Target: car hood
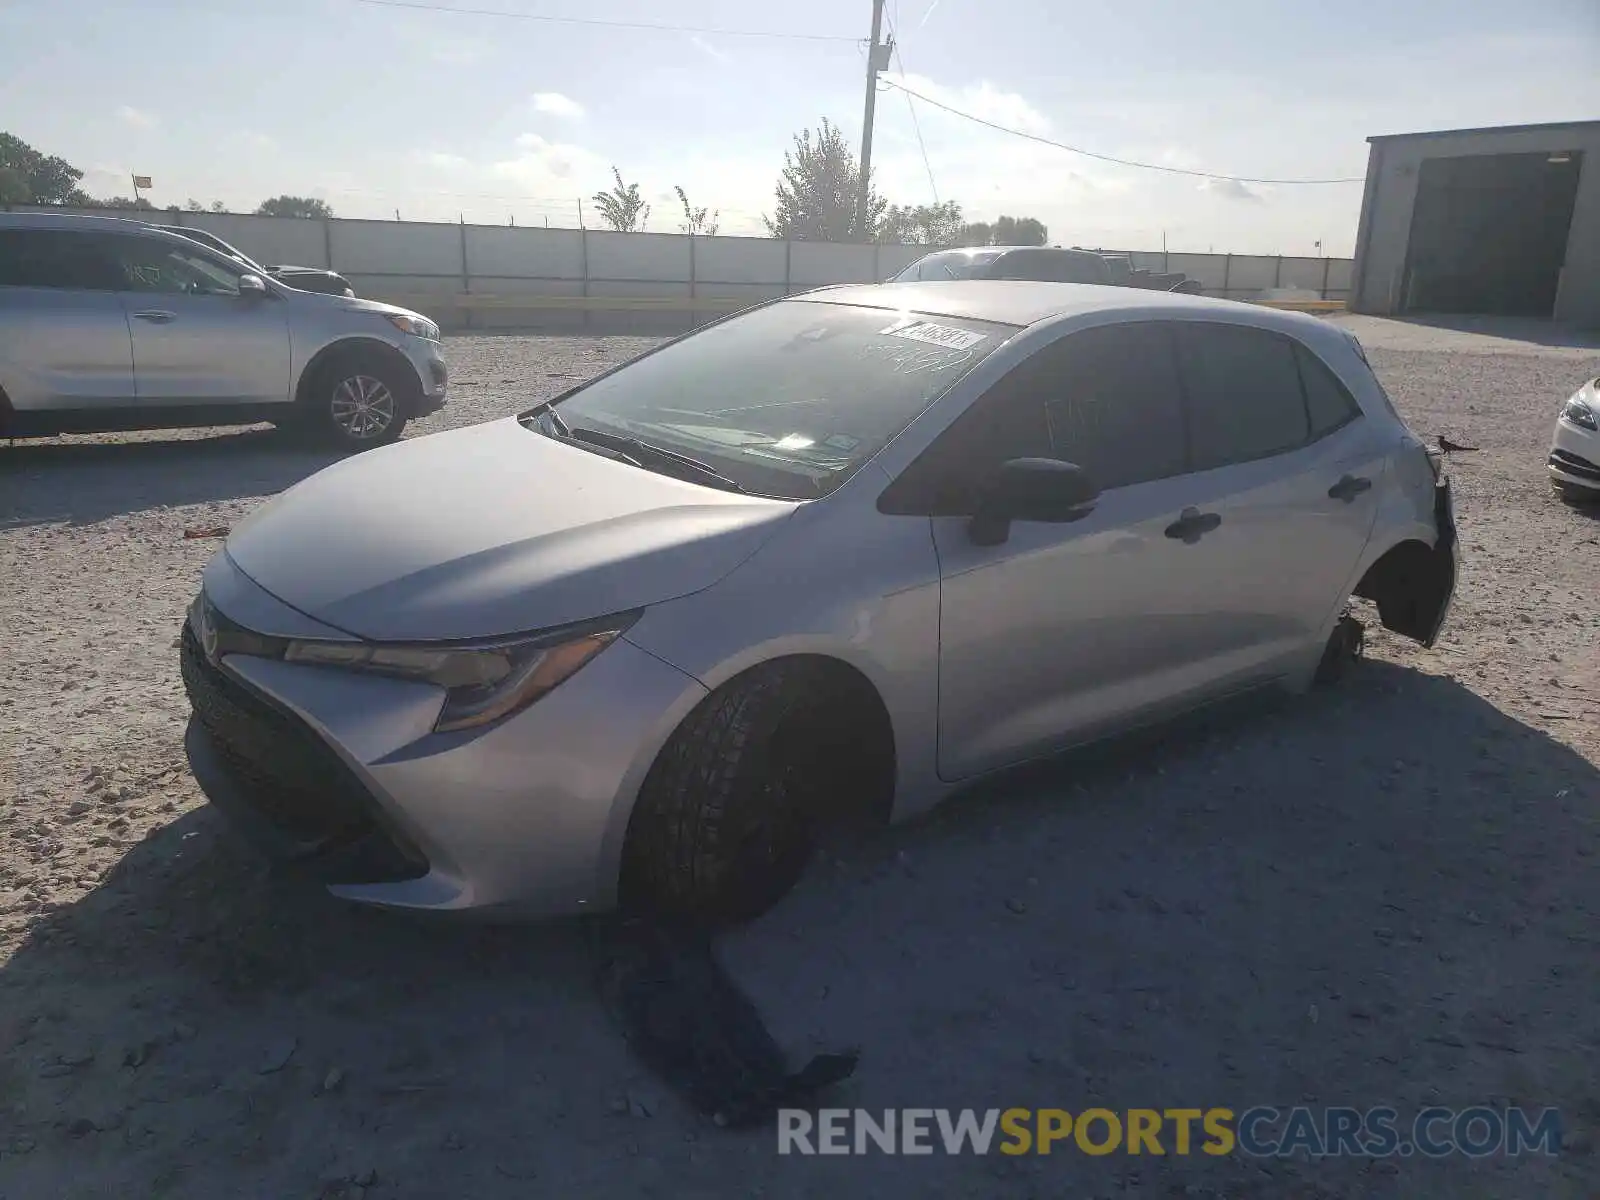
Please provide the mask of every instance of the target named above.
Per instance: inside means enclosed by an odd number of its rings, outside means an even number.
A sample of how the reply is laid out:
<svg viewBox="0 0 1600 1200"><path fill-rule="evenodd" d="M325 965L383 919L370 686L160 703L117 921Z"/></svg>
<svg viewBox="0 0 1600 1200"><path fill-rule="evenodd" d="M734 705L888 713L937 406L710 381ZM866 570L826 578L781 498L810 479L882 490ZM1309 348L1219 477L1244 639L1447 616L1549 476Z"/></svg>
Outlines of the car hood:
<svg viewBox="0 0 1600 1200"><path fill-rule="evenodd" d="M363 298L291 289L296 302L316 304L340 308L346 311L371 313L379 315L402 315L432 320L421 313L395 305ZM273 277L280 287L290 288L289 284Z"/></svg>
<svg viewBox="0 0 1600 1200"><path fill-rule="evenodd" d="M313 475L257 509L230 534L225 550L236 566L268 592L310 617L359 637L389 642L482 638L542 629L669 600L705 588L746 560L797 507L796 503L743 496L652 473L528 431L513 418L417 438L352 457Z"/></svg>

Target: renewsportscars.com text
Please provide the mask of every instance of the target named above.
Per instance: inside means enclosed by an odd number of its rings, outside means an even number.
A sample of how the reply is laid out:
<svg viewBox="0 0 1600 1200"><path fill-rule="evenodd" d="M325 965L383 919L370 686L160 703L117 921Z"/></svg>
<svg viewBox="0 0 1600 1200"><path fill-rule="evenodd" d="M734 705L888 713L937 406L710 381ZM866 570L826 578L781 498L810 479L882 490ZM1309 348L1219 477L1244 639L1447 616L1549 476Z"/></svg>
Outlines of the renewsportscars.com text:
<svg viewBox="0 0 1600 1200"><path fill-rule="evenodd" d="M1240 1111L1228 1108L1102 1109L1015 1108L978 1110L934 1108L779 1110L778 1153L812 1155L1048 1154L1058 1151L1096 1156L1115 1154L1285 1157L1301 1153L1310 1157L1422 1157L1558 1154L1561 1140L1560 1114L1555 1109L1426 1108L1405 1121L1394 1108L1256 1106Z"/></svg>

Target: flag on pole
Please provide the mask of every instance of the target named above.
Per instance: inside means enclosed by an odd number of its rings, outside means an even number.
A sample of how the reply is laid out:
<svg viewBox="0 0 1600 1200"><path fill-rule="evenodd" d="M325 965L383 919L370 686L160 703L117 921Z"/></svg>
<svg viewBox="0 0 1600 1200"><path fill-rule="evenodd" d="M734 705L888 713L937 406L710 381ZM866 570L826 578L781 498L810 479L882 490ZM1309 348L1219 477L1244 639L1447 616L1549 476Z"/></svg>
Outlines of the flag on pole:
<svg viewBox="0 0 1600 1200"><path fill-rule="evenodd" d="M133 175L133 183L136 188L143 189L148 189L152 187L152 182L151 177L144 175Z"/></svg>

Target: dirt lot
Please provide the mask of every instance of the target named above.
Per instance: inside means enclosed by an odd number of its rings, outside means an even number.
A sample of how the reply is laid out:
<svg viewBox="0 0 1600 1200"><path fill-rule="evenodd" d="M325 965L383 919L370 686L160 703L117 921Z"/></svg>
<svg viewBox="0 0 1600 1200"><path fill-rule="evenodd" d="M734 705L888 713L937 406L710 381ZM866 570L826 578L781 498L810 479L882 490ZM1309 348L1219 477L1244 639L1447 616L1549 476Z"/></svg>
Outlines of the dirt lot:
<svg viewBox="0 0 1600 1200"><path fill-rule="evenodd" d="M1563 1111L1569 1148L1560 1159L1273 1161L1171 1157L779 1158L772 1133L725 1134L696 1118L637 1067L596 1004L582 930L572 925L506 930L443 928L356 910L271 878L202 805L179 751L185 713L173 640L213 541L184 541L185 528L226 524L323 463L257 431L83 439L0 448L0 615L6 635L0 713L0 1197L382 1197L956 1195L1319 1197L1576 1197L1600 1194L1600 859L1600 520L1552 498L1542 471L1558 402L1600 366L1600 350L1514 330L1502 337L1351 318L1412 427L1482 448L1453 460L1467 565L1445 641L1432 653L1377 635L1367 664L1341 687L1168 737L1159 747L1102 752L977 796L820 864L780 910L725 942L726 959L794 1053L855 1042L863 1062L837 1103L866 1106L1248 1107L1253 1104L1552 1105ZM641 339L453 338L454 399L416 433L511 412L648 344Z"/></svg>

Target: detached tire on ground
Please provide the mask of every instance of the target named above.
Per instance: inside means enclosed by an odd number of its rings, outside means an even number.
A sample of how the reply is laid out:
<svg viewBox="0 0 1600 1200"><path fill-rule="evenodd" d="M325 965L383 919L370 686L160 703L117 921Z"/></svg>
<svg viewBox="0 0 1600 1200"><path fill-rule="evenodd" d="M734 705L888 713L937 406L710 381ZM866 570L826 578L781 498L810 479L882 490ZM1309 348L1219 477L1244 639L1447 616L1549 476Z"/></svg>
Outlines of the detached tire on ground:
<svg viewBox="0 0 1600 1200"><path fill-rule="evenodd" d="M838 705L831 705L827 667L812 660L791 659L764 664L729 682L701 702L669 740L646 778L631 819L623 855L621 897L624 909L717 924L753 919L771 907L796 884L812 854L819 822L830 807L848 742Z"/></svg>
<svg viewBox="0 0 1600 1200"><path fill-rule="evenodd" d="M301 396L297 424L302 432L321 444L348 451L359 451L395 442L404 430L416 383L408 374L375 350L355 349L335 355L319 366Z"/></svg>

